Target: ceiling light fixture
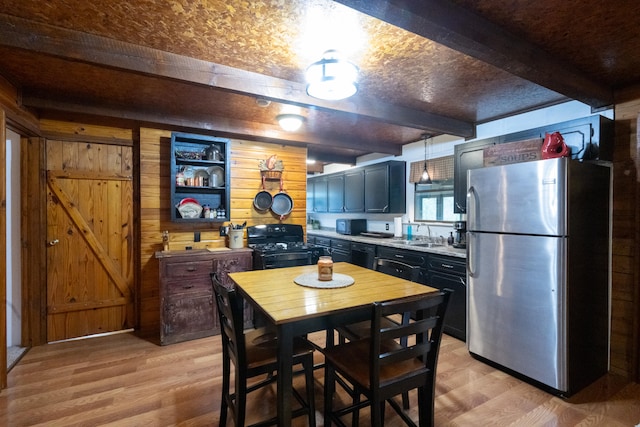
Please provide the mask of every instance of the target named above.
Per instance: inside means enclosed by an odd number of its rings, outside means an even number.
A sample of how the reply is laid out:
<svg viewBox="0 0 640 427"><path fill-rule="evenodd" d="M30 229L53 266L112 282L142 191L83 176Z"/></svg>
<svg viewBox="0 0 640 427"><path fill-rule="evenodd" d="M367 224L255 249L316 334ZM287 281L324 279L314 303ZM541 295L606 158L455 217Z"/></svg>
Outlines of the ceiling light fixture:
<svg viewBox="0 0 640 427"><path fill-rule="evenodd" d="M429 184L433 183L427 169L427 147L428 143L427 141L429 137L430 139L430 135L426 134L423 134L424 140L424 169L420 179L418 183L421 184Z"/></svg>
<svg viewBox="0 0 640 427"><path fill-rule="evenodd" d="M308 95L319 99L330 100L339 100L347 98L353 95L357 92L358 88L357 80L358 76L358 69L355 65L348 61L341 59L339 53L335 50L327 50L323 55L322 59L310 65L306 70L307 90Z"/></svg>
<svg viewBox="0 0 640 427"><path fill-rule="evenodd" d="M281 114L276 117L282 129L288 132L294 132L298 130L302 125L304 121L304 117L296 114Z"/></svg>

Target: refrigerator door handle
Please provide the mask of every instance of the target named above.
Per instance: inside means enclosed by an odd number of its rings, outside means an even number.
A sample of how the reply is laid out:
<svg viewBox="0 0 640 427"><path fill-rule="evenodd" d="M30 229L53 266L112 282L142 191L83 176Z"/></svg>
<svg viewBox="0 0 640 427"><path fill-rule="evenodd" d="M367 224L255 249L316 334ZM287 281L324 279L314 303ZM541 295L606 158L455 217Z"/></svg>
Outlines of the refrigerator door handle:
<svg viewBox="0 0 640 427"><path fill-rule="evenodd" d="M467 268L467 272L469 277L475 277L475 272L473 258L472 244L473 240L474 233L468 231L467 234L466 252L467 262L466 264Z"/></svg>
<svg viewBox="0 0 640 427"><path fill-rule="evenodd" d="M477 230L476 217L478 211L477 207L478 200L477 193L474 186L469 186L467 193L467 229Z"/></svg>
<svg viewBox="0 0 640 427"><path fill-rule="evenodd" d="M478 200L477 193L474 186L469 186L467 193L467 230L473 230L477 229L476 219L475 217L478 211L477 207ZM469 277L475 277L474 259L473 261L474 253L472 249L473 241L473 232L467 231L466 253L467 259L467 272Z"/></svg>

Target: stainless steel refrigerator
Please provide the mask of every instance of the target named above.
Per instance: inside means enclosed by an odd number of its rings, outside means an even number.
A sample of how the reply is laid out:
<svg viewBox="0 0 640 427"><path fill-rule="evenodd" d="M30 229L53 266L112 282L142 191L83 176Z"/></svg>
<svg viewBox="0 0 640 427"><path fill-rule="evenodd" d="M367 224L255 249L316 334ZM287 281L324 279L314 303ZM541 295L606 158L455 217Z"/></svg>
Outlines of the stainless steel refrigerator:
<svg viewBox="0 0 640 427"><path fill-rule="evenodd" d="M468 170L467 217L467 275L468 279L467 346L471 354L521 376L549 392L569 396L607 372L609 363L609 298L610 170L608 166L560 158Z"/></svg>

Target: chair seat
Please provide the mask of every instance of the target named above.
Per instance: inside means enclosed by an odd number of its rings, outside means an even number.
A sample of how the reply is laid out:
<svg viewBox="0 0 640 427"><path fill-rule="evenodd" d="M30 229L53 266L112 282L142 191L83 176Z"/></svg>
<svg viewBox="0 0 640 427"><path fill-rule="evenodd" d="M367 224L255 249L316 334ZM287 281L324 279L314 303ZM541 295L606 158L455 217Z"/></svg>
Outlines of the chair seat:
<svg viewBox="0 0 640 427"><path fill-rule="evenodd" d="M335 347L327 348L324 352L325 359L333 364L338 371L346 372L350 378L364 388L370 389L370 366L368 362L371 360L370 347L371 349L371 340L368 338L349 342ZM380 383L381 387L389 383L411 376L416 376L428 373L428 369L426 369L423 362L416 358L411 360L405 360L394 364L382 366L379 373ZM403 348L400 344L393 340L389 340L381 343L381 353L391 352ZM363 361L363 363L353 363L354 360Z"/></svg>
<svg viewBox="0 0 640 427"><path fill-rule="evenodd" d="M245 340L248 369L253 370L263 367L276 365L277 361L277 337L274 330L266 328L260 328L245 332ZM314 347L306 340L296 336L293 343L293 352L294 364L300 358L313 353Z"/></svg>
<svg viewBox="0 0 640 427"><path fill-rule="evenodd" d="M367 337L370 333L371 324L369 320L363 321L338 327L336 329L340 335L345 337L350 341L355 341ZM381 320L381 326L386 328L396 326L400 323L390 318L386 317Z"/></svg>

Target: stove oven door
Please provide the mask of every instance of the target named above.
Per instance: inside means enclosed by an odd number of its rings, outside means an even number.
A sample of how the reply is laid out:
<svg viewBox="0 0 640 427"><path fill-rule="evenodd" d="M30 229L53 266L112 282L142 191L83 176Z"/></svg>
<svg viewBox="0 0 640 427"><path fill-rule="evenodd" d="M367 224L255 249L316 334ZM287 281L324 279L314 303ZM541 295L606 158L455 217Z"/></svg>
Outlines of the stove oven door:
<svg viewBox="0 0 640 427"><path fill-rule="evenodd" d="M257 254L255 261L254 269L268 269L288 267L305 265L309 265L313 264L312 253L309 251L303 251L301 252L285 252L266 254Z"/></svg>

